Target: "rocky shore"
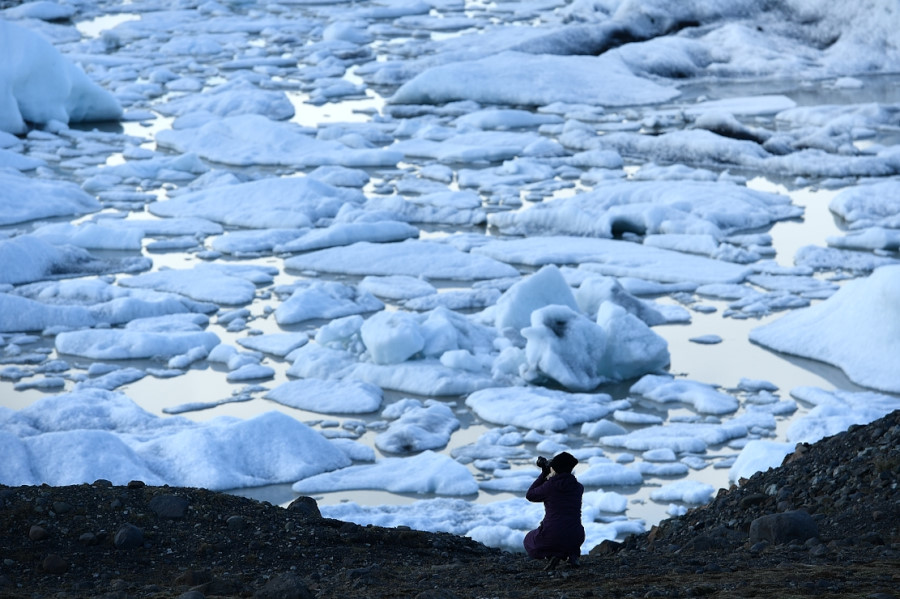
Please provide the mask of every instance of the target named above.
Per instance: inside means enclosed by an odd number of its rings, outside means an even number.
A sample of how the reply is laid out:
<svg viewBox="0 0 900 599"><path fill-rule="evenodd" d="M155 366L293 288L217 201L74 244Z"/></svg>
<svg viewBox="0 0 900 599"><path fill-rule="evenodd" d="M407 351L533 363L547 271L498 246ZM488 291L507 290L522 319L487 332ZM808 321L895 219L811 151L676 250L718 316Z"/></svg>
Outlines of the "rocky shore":
<svg viewBox="0 0 900 599"><path fill-rule="evenodd" d="M50 597L158 598L249 597L269 598L352 597L407 597L441 599L472 597L832 597L897 598L900 587L900 410L866 426L858 426L812 445L802 445L777 469L757 474L734 489L722 490L711 503L618 543L607 541L583 558L581 567L545 570L545 563L487 547L466 538L448 534L364 526L322 518L313 500L301 497L287 509L240 497L191 488L150 487L136 481L123 488L99 481L87 486L0 487L0 597L19 598Z"/></svg>

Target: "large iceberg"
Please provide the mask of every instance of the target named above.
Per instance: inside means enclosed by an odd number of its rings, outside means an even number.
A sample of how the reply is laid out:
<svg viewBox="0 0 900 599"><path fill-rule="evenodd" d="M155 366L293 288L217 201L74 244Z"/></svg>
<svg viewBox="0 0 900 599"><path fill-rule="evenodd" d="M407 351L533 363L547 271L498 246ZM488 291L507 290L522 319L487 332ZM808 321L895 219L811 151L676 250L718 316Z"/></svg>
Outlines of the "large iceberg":
<svg viewBox="0 0 900 599"><path fill-rule="evenodd" d="M63 123L120 119L123 113L121 105L113 95L90 80L83 70L61 54L53 45L37 33L0 19L0 56L4 57L0 64L0 131L23 134L27 129L26 123L45 125L53 121Z"/></svg>

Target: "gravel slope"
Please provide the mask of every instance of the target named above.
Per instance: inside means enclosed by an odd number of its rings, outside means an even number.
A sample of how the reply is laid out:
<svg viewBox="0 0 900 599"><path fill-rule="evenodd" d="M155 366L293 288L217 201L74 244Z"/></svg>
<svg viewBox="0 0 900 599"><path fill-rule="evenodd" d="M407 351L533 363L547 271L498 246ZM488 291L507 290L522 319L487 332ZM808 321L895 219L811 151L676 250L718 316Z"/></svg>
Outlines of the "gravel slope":
<svg viewBox="0 0 900 599"><path fill-rule="evenodd" d="M363 526L319 517L314 501L301 498L288 509L240 497L189 488L148 487L139 482L118 488L99 481L93 485L0 488L0 597L200 598L205 597L408 597L431 598L474 597L834 597L897 598L900 587L900 504L897 485L900 468L900 410L876 422L798 449L780 468L753 476L738 488L722 490L712 502L621 543L605 542L582 560L582 567L545 570L544 563L492 549L457 535ZM779 514L771 527L763 518Z"/></svg>

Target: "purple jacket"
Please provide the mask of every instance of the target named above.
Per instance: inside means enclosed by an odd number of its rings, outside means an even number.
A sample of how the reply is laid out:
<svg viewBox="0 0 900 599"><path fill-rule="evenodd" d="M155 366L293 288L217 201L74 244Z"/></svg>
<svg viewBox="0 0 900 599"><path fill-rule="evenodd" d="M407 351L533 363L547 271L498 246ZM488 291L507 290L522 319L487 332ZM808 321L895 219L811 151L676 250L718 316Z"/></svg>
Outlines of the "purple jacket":
<svg viewBox="0 0 900 599"><path fill-rule="evenodd" d="M585 539L585 533L581 521L581 511L584 488L570 472L547 478L542 474L533 482L526 494L528 501L544 503L545 515L539 527L526 535L524 544L527 554L534 558L543 558L557 556L562 558L577 557L580 553L580 548Z"/></svg>

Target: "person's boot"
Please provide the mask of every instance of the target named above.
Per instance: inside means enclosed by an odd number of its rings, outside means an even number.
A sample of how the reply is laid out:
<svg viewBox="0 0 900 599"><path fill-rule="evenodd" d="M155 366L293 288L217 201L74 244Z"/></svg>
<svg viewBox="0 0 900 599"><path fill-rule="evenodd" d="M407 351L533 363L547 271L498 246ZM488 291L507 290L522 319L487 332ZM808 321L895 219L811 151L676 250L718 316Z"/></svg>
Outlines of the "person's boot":
<svg viewBox="0 0 900 599"><path fill-rule="evenodd" d="M556 568L560 561L560 559L558 556L554 556L552 557L551 557L548 563L545 567L544 569L547 570L552 570Z"/></svg>

